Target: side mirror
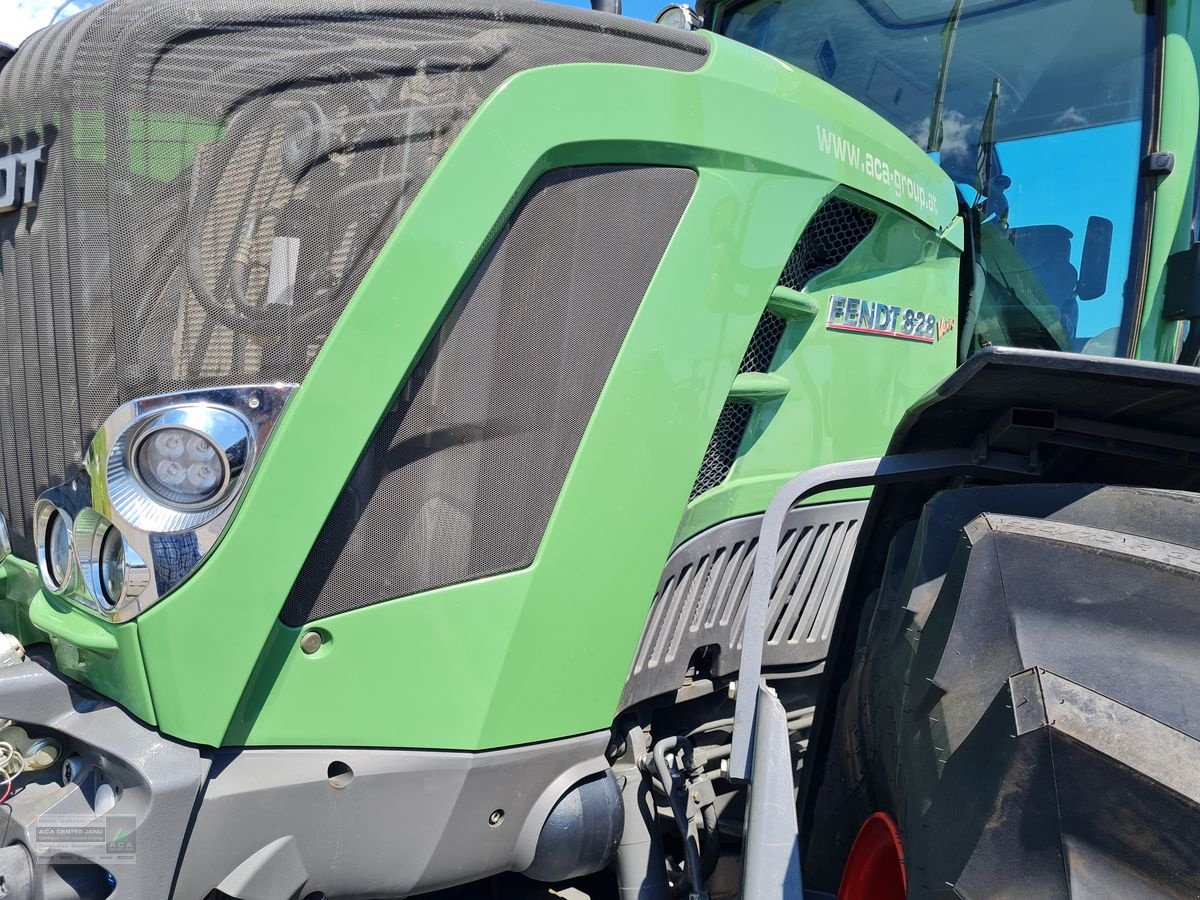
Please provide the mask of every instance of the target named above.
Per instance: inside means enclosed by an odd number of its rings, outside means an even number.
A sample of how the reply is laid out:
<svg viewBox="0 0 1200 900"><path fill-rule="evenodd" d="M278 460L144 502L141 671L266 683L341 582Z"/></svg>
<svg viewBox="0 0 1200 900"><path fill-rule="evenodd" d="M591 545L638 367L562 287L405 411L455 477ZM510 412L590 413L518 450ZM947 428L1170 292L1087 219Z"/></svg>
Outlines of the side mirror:
<svg viewBox="0 0 1200 900"><path fill-rule="evenodd" d="M1112 221L1103 217L1091 216L1088 221L1082 252L1079 276L1076 288L1076 295L1081 300L1092 300L1101 296L1106 292L1114 226Z"/></svg>

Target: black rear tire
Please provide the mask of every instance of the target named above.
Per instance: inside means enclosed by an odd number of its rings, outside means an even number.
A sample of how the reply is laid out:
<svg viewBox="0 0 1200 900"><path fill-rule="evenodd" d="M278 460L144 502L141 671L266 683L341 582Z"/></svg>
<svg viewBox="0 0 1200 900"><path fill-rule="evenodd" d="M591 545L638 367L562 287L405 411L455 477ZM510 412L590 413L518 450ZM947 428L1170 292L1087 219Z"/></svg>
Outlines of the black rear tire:
<svg viewBox="0 0 1200 900"><path fill-rule="evenodd" d="M833 884L859 824L876 809L892 814L903 836L910 897L1200 897L1200 495L1084 484L967 488L940 494L894 538L884 583L868 603L851 676L845 685L824 777L817 789L807 862L821 883Z"/></svg>

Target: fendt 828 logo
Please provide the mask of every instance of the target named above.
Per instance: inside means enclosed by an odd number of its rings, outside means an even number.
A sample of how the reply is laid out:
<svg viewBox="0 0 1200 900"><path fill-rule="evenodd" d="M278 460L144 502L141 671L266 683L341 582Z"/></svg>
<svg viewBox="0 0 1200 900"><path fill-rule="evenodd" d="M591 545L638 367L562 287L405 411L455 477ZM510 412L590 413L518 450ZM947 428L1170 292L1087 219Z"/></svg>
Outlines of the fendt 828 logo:
<svg viewBox="0 0 1200 900"><path fill-rule="evenodd" d="M35 207L39 187L38 164L43 162L45 146L41 145L24 151L0 157L0 214L10 212L22 207Z"/></svg>

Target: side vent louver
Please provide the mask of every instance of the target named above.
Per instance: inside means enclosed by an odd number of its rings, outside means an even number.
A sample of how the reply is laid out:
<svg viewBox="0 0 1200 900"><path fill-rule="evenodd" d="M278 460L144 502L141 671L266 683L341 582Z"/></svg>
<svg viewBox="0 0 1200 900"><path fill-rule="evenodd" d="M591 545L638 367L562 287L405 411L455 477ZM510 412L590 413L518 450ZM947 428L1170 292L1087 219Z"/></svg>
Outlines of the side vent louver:
<svg viewBox="0 0 1200 900"><path fill-rule="evenodd" d="M830 197L814 214L791 253L778 283L779 287L798 292L814 277L838 265L865 239L877 220L876 214L837 197ZM753 412L753 404L732 396L723 407L690 494L689 502L723 482L730 473ZM788 319L769 308L761 316L738 370L738 374L767 373L788 325Z"/></svg>
<svg viewBox="0 0 1200 900"><path fill-rule="evenodd" d="M736 673L742 640L746 600L757 554L761 515L727 521L702 533L678 547L666 563L629 676L620 708L682 687L698 651L707 647L705 670L699 677L721 677ZM795 508L789 513L777 552L777 576L772 592L763 662L767 666L807 665L824 659L866 502L854 501Z"/></svg>

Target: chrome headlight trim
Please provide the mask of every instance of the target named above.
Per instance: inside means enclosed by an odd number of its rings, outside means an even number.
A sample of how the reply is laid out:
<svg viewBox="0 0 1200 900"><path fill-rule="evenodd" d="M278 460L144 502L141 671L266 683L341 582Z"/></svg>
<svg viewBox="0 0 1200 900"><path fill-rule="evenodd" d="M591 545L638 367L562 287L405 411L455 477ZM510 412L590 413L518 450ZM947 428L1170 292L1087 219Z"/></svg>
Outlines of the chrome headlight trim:
<svg viewBox="0 0 1200 900"><path fill-rule="evenodd" d="M50 592L59 593L71 590L76 580L75 575L73 539L68 559L67 572L60 582L53 573L49 558L50 550L49 544L50 528L55 519L60 519L73 537L73 515L44 494L35 504L33 520L33 532L38 568L43 584Z"/></svg>
<svg viewBox="0 0 1200 900"><path fill-rule="evenodd" d="M296 384L273 384L194 390L136 400L119 407L101 427L88 449L83 469L71 481L45 491L35 505L34 537L39 566L46 588L115 622L130 620L168 594L194 571L224 532L269 435ZM204 504L171 504L154 494L135 474L135 454L141 440L163 426L180 427L210 438L225 455L224 476L220 490ZM63 515L72 533L71 576L55 588L45 551L49 520L54 512ZM125 560L125 578L120 597L113 603L105 595L101 564L105 537L111 528L120 536Z"/></svg>
<svg viewBox="0 0 1200 900"><path fill-rule="evenodd" d="M101 612L107 613L118 607L125 607L140 596L150 584L150 572L146 563L115 526L90 506L76 516L74 528L74 540L75 554L82 580L93 603L89 605ZM109 597L104 585L102 564L105 542L110 536L121 541L125 560L125 572L124 583L120 596L115 598Z"/></svg>
<svg viewBox="0 0 1200 900"><path fill-rule="evenodd" d="M7 518L0 512L0 562L8 558L12 552L12 548Z"/></svg>
<svg viewBox="0 0 1200 900"><path fill-rule="evenodd" d="M192 402L145 414L136 419L116 435L105 465L105 479L109 501L117 514L144 531L174 533L192 530L212 520L221 510L223 503L229 500L239 478L253 463L256 451L252 425L246 418L231 408L204 402ZM216 494L205 502L193 504L175 503L163 497L144 481L139 471L138 454L146 440L162 429L174 427L208 439L218 451L222 473L221 484Z"/></svg>

